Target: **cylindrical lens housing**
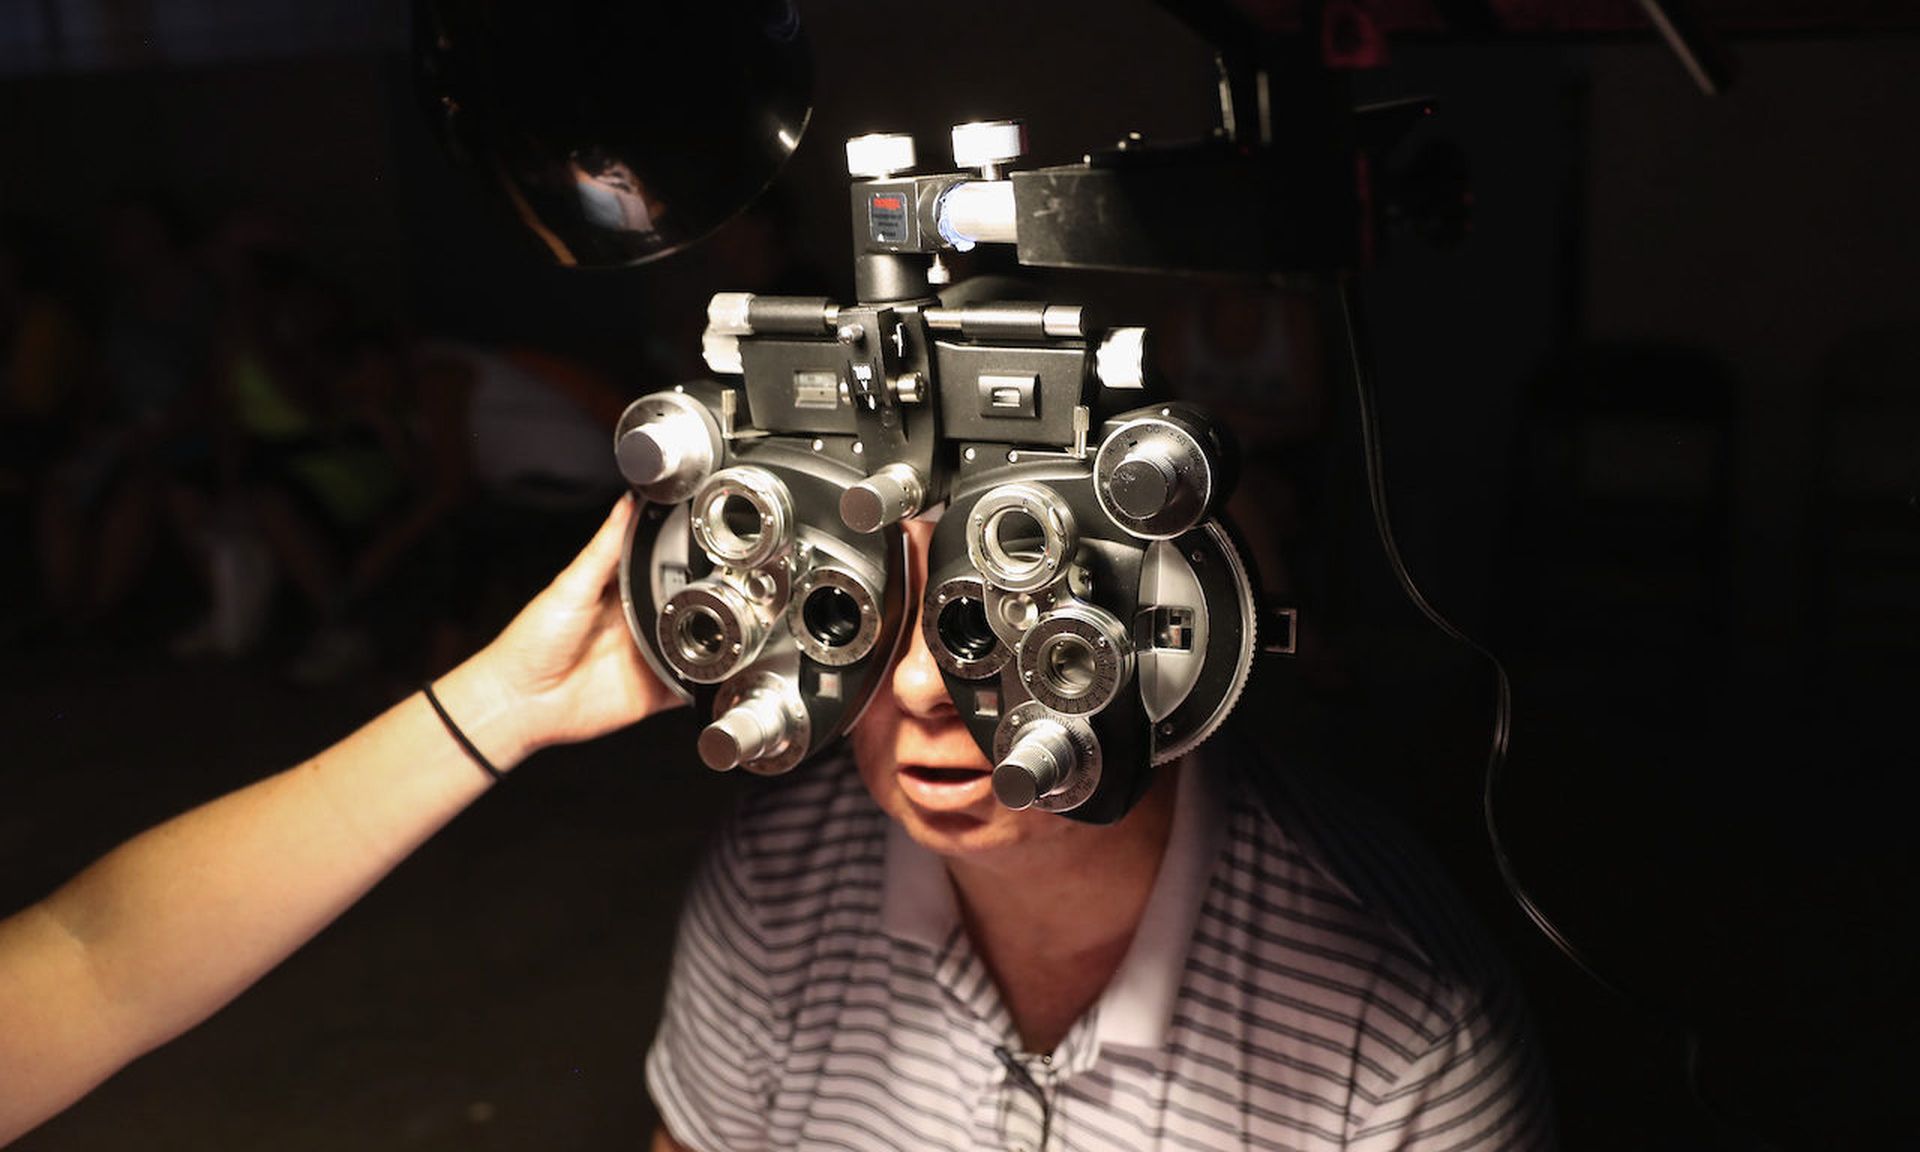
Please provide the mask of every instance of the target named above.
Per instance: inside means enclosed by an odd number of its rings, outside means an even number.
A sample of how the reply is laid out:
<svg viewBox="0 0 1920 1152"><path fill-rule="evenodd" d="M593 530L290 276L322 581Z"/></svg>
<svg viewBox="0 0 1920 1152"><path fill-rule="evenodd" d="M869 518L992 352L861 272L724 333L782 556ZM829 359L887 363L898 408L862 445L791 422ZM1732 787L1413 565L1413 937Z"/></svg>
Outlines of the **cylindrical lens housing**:
<svg viewBox="0 0 1920 1152"><path fill-rule="evenodd" d="M697 743L698 751L705 765L716 771L727 771L742 764L777 754L784 749L789 736L786 712L777 698L769 694L754 694L745 698L722 714L702 731Z"/></svg>
<svg viewBox="0 0 1920 1152"><path fill-rule="evenodd" d="M1047 612L1022 638L1017 655L1021 679L1033 697L1054 711L1071 715L1091 715L1107 707L1131 678L1134 661L1133 647L1122 623L1110 613L1093 605L1074 603Z"/></svg>
<svg viewBox="0 0 1920 1152"><path fill-rule="evenodd" d="M937 665L946 673L968 679L980 679L998 673L1011 655L1011 649L998 639L988 619L986 588L980 577L968 575L951 578L929 590L921 616L923 638Z"/></svg>
<svg viewBox="0 0 1920 1152"><path fill-rule="evenodd" d="M757 658L765 636L765 625L745 595L724 580L706 579L682 589L663 604L656 622L657 649L676 674L696 683L718 683Z"/></svg>
<svg viewBox="0 0 1920 1152"><path fill-rule="evenodd" d="M735 766L760 775L775 775L792 769L808 754L812 729L808 710L794 677L761 671L730 679L718 689L713 704L715 720L704 729L697 743L702 760L714 769L723 771Z"/></svg>
<svg viewBox="0 0 1920 1152"><path fill-rule="evenodd" d="M795 586L792 602L795 606L787 615L789 628L802 652L819 663L835 667L855 663L871 653L879 637L882 620L882 608L879 590L855 572L838 566L823 566L812 569Z"/></svg>
<svg viewBox="0 0 1920 1152"><path fill-rule="evenodd" d="M1022 811L1057 790L1067 781L1077 766L1077 753L1066 729L1060 723L1044 720L1026 726L993 773L992 784L996 798L1007 808Z"/></svg>
<svg viewBox="0 0 1920 1152"><path fill-rule="evenodd" d="M1078 540L1073 514L1058 494L1042 484L1014 483L996 487L979 500L969 515L966 530L967 553L972 564L989 583L1011 592L1031 592L1046 587L1065 574Z"/></svg>
<svg viewBox="0 0 1920 1152"><path fill-rule="evenodd" d="M615 457L624 478L650 502L670 504L685 500L711 473L719 446L717 427L700 402L683 392L660 392L635 400L622 415L615 436Z"/></svg>
<svg viewBox="0 0 1920 1152"><path fill-rule="evenodd" d="M794 516L791 497L784 483L767 469L741 465L713 474L693 496L691 526L696 541L716 563L735 568L757 568L783 553L793 542Z"/></svg>
<svg viewBox="0 0 1920 1152"><path fill-rule="evenodd" d="M1192 417L1191 409L1168 406L1142 417L1128 420L1107 434L1095 456L1094 490L1104 512L1124 531L1143 540L1169 539L1187 532L1204 520L1213 506L1221 480L1216 439L1204 423Z"/></svg>

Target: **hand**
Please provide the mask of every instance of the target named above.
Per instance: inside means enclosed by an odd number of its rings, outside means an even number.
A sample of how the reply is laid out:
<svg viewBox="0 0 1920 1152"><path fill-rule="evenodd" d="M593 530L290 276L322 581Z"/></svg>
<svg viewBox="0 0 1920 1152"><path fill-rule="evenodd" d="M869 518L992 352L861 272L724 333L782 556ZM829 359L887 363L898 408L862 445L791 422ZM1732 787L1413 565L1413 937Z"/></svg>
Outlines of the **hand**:
<svg viewBox="0 0 1920 1152"><path fill-rule="evenodd" d="M616 577L628 526L634 514L634 498L624 496L583 551L487 646L456 673L483 677L513 722L520 756L550 745L592 739L684 702L652 673L638 653L626 623Z"/></svg>

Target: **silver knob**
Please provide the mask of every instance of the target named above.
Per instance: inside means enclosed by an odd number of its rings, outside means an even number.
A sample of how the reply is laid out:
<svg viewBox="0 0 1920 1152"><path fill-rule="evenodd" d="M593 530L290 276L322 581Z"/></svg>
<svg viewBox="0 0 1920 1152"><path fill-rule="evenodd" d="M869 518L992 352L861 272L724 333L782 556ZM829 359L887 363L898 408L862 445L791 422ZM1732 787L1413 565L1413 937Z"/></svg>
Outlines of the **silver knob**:
<svg viewBox="0 0 1920 1152"><path fill-rule="evenodd" d="M886 179L897 173L911 170L918 163L913 137L905 134L875 133L851 138L845 143L849 175L864 179Z"/></svg>
<svg viewBox="0 0 1920 1152"><path fill-rule="evenodd" d="M1108 484L1109 498L1128 516L1143 520L1151 518L1166 509L1176 494L1179 478L1164 446L1150 442L1135 450L1116 465Z"/></svg>
<svg viewBox="0 0 1920 1152"><path fill-rule="evenodd" d="M896 462L889 464L845 491L840 502L840 515L846 526L856 532L871 533L918 513L926 488L917 471L908 465Z"/></svg>
<svg viewBox="0 0 1920 1152"><path fill-rule="evenodd" d="M729 581L711 576L683 587L662 605L654 627L658 652L677 676L697 683L712 684L724 681L757 658L765 638L766 625L747 596Z"/></svg>
<svg viewBox="0 0 1920 1152"><path fill-rule="evenodd" d="M978 169L987 180L999 179L1004 165L1025 155L1027 143L1025 123L1015 120L975 122L954 126L951 133L954 160L957 167Z"/></svg>
<svg viewBox="0 0 1920 1152"><path fill-rule="evenodd" d="M1103 339L1096 353L1096 374L1104 386L1109 389L1136 390L1145 388L1147 356L1145 345L1147 330L1139 327L1112 328Z"/></svg>
<svg viewBox="0 0 1920 1152"><path fill-rule="evenodd" d="M679 438L671 426L665 421L646 424L627 430L616 443L616 456L621 473L631 485L642 488L678 473L685 457L676 442Z"/></svg>
<svg viewBox="0 0 1920 1152"><path fill-rule="evenodd" d="M614 441L615 461L626 481L650 501L665 505L686 499L712 468L719 445L717 431L705 407L691 395L678 390L645 395L629 405L616 427Z"/></svg>
<svg viewBox="0 0 1920 1152"><path fill-rule="evenodd" d="M777 752L787 739L787 718L778 701L769 694L757 693L745 698L705 728L698 738L697 747L701 759L711 770L724 771Z"/></svg>
<svg viewBox="0 0 1920 1152"><path fill-rule="evenodd" d="M1022 810L1032 806L1036 801L1059 788L1068 778L1077 764L1077 753L1066 729L1054 721L1037 721L1026 728L993 773L992 784L996 798L1008 809Z"/></svg>

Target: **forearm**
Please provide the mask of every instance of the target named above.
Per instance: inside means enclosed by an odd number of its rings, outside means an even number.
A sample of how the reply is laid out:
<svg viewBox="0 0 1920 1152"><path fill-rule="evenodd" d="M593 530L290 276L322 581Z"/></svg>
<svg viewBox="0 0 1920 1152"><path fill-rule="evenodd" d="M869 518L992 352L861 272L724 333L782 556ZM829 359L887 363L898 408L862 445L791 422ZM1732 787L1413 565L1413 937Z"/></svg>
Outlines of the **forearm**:
<svg viewBox="0 0 1920 1152"><path fill-rule="evenodd" d="M314 759L165 823L109 854L46 900L0 924L0 1144L72 1102L123 1064L202 1020L315 934L489 786L489 780L418 693ZM492 766L508 771L538 747L593 738L676 704L678 698L646 670L628 637L614 580L634 502L622 499L585 549L486 649L437 682L437 691L450 715Z"/></svg>
<svg viewBox="0 0 1920 1152"><path fill-rule="evenodd" d="M200 1022L309 939L488 787L489 780L450 737L423 698L416 693L319 757L155 827L112 852L40 904L0 924L0 1085L0 1144L60 1110L130 1060ZM485 755L504 771L529 751L512 721L511 702L469 663L439 682L440 698Z"/></svg>

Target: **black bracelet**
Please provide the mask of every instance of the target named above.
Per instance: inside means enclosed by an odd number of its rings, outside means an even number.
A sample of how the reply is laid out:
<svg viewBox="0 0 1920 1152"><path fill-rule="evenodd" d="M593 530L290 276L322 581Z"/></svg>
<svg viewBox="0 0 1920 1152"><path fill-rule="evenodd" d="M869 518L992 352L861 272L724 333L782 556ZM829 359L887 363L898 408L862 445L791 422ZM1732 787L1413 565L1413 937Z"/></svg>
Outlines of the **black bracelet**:
<svg viewBox="0 0 1920 1152"><path fill-rule="evenodd" d="M433 685L431 681L423 685L423 694L449 733L464 751L493 781L498 782L504 779L504 773L490 763L453 720L434 692Z"/></svg>

